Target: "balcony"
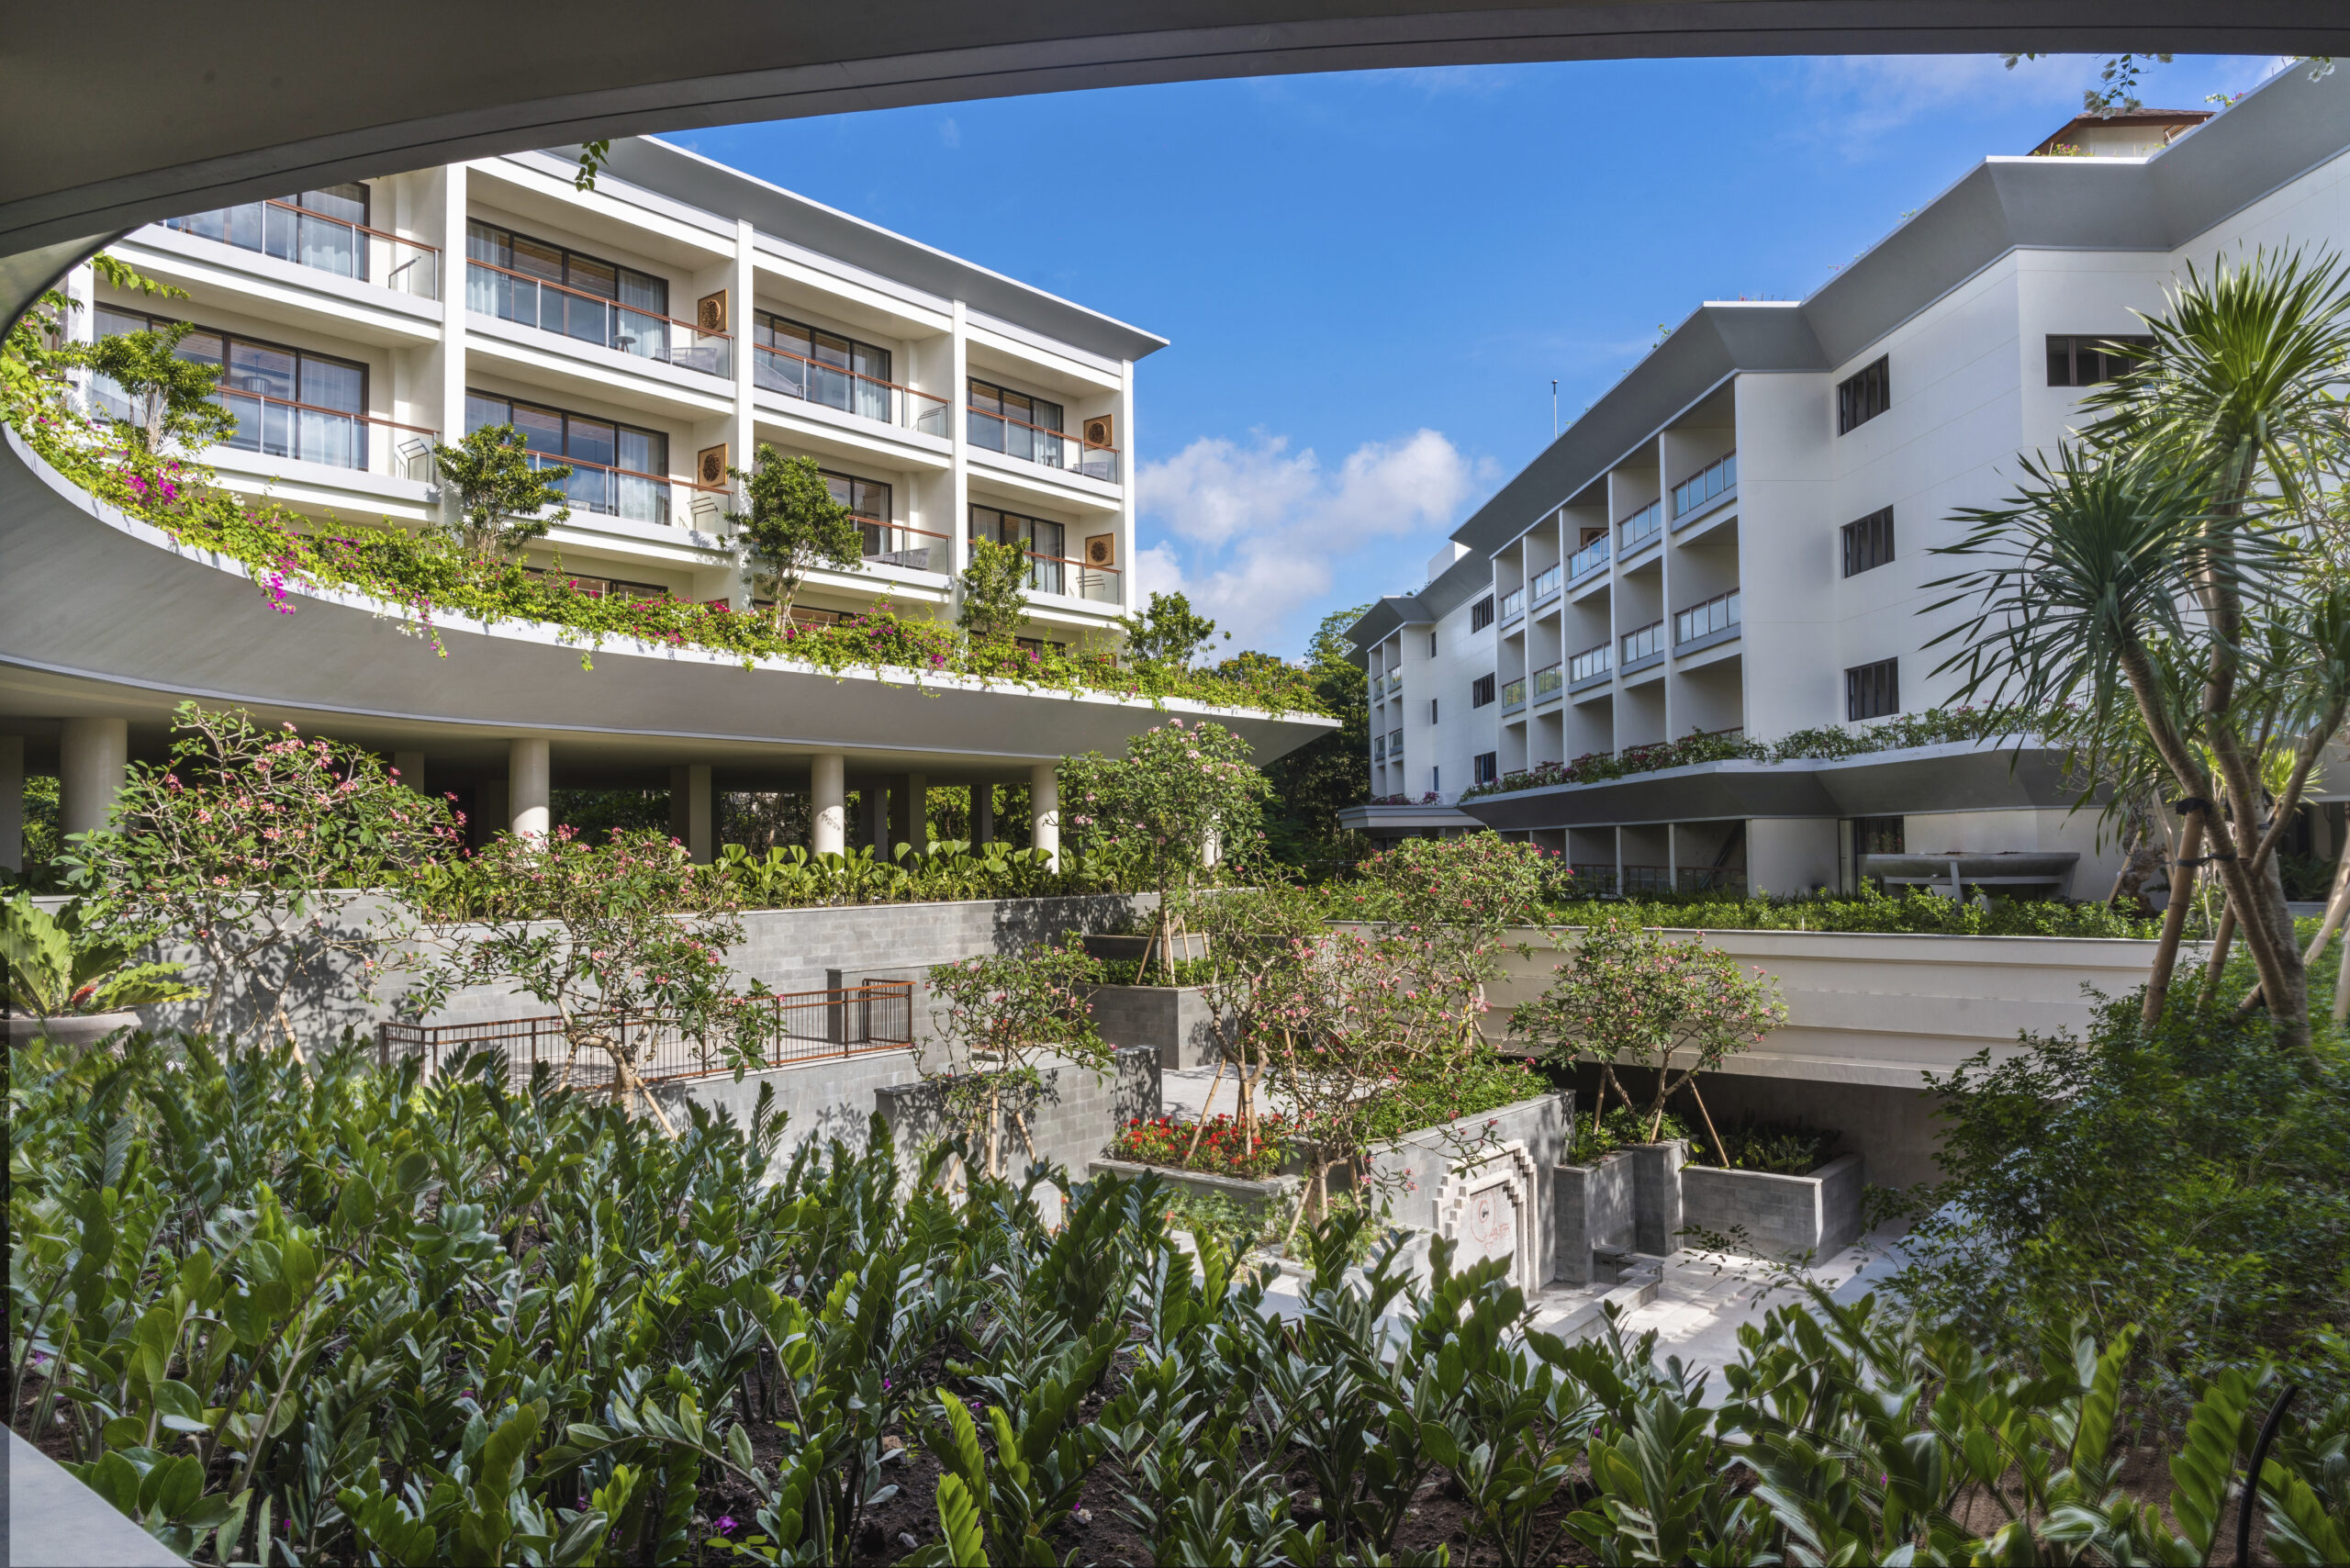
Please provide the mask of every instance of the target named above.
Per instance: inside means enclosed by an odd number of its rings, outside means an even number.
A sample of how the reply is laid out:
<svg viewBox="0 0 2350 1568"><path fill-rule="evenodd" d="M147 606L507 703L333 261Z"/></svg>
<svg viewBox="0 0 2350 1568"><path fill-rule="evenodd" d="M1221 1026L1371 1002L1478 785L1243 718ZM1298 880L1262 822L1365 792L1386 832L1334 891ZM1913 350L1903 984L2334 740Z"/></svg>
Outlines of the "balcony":
<svg viewBox="0 0 2350 1568"><path fill-rule="evenodd" d="M832 364L763 344L755 344L752 366L754 388L800 399L896 428L910 429L945 440L949 436L947 400Z"/></svg>
<svg viewBox="0 0 2350 1568"><path fill-rule="evenodd" d="M1534 672L1531 678L1532 687L1532 700L1537 704L1558 699L1564 688L1561 664L1554 663Z"/></svg>
<svg viewBox="0 0 2350 1568"><path fill-rule="evenodd" d="M1377 762L1384 762L1387 753L1387 736L1382 734L1373 737L1372 745L1372 761Z"/></svg>
<svg viewBox="0 0 2350 1568"><path fill-rule="evenodd" d="M235 426L215 449L250 453L426 483L435 482L431 454L440 442L437 431L224 386L214 398L235 417ZM102 395L96 400L104 407L111 402Z"/></svg>
<svg viewBox="0 0 2350 1568"><path fill-rule="evenodd" d="M733 340L728 333L703 331L693 323L666 317L492 263L468 260L466 305L474 312L532 328L567 339L666 364L724 380L733 377Z"/></svg>
<svg viewBox="0 0 2350 1568"><path fill-rule="evenodd" d="M1612 646L1604 643L1573 655L1566 663L1569 689L1578 692L1606 683L1613 674Z"/></svg>
<svg viewBox="0 0 2350 1568"><path fill-rule="evenodd" d="M1611 558L1610 540L1605 533L1569 556L1565 572L1570 582L1579 582L1594 572L1605 566Z"/></svg>
<svg viewBox="0 0 2350 1568"><path fill-rule="evenodd" d="M1661 498L1619 520L1617 529L1622 553L1628 555L1662 533L1663 521L1662 503Z"/></svg>
<svg viewBox="0 0 2350 1568"><path fill-rule="evenodd" d="M853 514L862 537L862 556L866 563L907 570L945 574L952 569L946 548L952 543L949 535L914 528L867 516Z"/></svg>
<svg viewBox="0 0 2350 1568"><path fill-rule="evenodd" d="M579 458L532 452L527 454L532 468L568 467L572 472L559 486L573 510L661 526L682 525L714 532L733 495L724 487L709 487ZM687 514L683 520L676 514L681 508Z"/></svg>
<svg viewBox="0 0 2350 1568"><path fill-rule="evenodd" d="M1618 668L1628 674L1661 662L1664 654L1664 622L1661 619L1643 627L1622 634L1618 641L1619 653Z"/></svg>
<svg viewBox="0 0 2350 1568"><path fill-rule="evenodd" d="M1368 682L1368 704L1375 706L1383 700L1385 689L1385 678L1382 676L1372 676Z"/></svg>
<svg viewBox="0 0 2350 1568"><path fill-rule="evenodd" d="M1538 608L1559 595L1562 585L1561 568L1556 564L1534 575L1529 585L1532 607Z"/></svg>
<svg viewBox="0 0 2350 1568"><path fill-rule="evenodd" d="M1388 760L1400 766L1404 758L1404 732L1401 728L1389 732Z"/></svg>
<svg viewBox="0 0 2350 1568"><path fill-rule="evenodd" d="M1674 644L1676 654L1687 654L1736 638L1741 632L1740 589L1733 589L1678 611L1674 617Z"/></svg>
<svg viewBox="0 0 2350 1568"><path fill-rule="evenodd" d="M1505 713L1521 710L1528 704L1528 681L1526 678L1517 678L1505 684L1501 689L1501 704Z"/></svg>
<svg viewBox="0 0 2350 1568"><path fill-rule="evenodd" d="M1024 549L1030 561L1027 587L1036 591L1113 604L1120 603L1118 569L1112 567L1095 566L1080 561Z"/></svg>
<svg viewBox="0 0 2350 1568"><path fill-rule="evenodd" d="M1692 518L1734 492L1737 482L1737 454L1733 451L1673 487L1672 491L1673 518L1677 528L1684 520Z"/></svg>
<svg viewBox="0 0 2350 1568"><path fill-rule="evenodd" d="M1115 447L1090 442L1078 436L1035 425L976 405L967 405L968 439L973 447L1027 461L1047 468L1070 472L1113 484L1120 481L1119 453Z"/></svg>
<svg viewBox="0 0 2350 1568"><path fill-rule="evenodd" d="M1498 620L1505 626L1521 618L1525 612L1526 603L1524 588L1515 588L1500 597L1498 608Z"/></svg>
<svg viewBox="0 0 2350 1568"><path fill-rule="evenodd" d="M284 201L270 198L166 220L163 228L214 241L355 281L374 283L420 298L439 299L440 254L438 248Z"/></svg>

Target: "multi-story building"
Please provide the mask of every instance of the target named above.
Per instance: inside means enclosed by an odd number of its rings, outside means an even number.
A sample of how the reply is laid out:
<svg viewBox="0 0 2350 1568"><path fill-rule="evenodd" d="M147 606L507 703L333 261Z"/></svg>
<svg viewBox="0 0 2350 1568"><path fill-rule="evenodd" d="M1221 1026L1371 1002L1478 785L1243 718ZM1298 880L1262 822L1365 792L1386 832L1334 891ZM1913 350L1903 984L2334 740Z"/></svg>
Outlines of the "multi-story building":
<svg viewBox="0 0 2350 1568"><path fill-rule="evenodd" d="M657 140L618 140L590 190L562 152L494 157L201 213L140 229L109 247L115 257L185 296L162 300L74 268L68 330L84 338L188 320L181 354L218 364L232 431L202 456L231 490L284 503L313 531L336 524L423 530L454 521L434 450L486 425L513 425L541 465L566 466L567 516L529 546L526 564L599 595L761 603L727 514L759 449L813 459L862 530L862 562L810 577L791 614L819 623L883 607L909 618L949 619L975 539L1013 544L1028 554L1024 642L1112 649L1133 600L1135 366L1161 338ZM810 790L817 849L919 836L925 788L969 784L981 835L996 784L1028 784L1037 844L1049 842L1053 758L1122 740L1164 717L1151 702L922 672L838 672L682 649L620 647L589 677L560 628L480 625L446 663L399 636L380 605L321 590L290 621L235 594L236 574L81 496L10 437L0 452L0 864L14 864L19 770L60 772L68 832L96 825L127 756L156 755L178 697L236 701L392 754L410 780L461 791L479 827L544 824L549 787L671 787L680 836L710 854L712 789ZM1269 757L1303 742L1327 721L1224 712ZM122 415L120 390L99 377L85 395ZM843 823L846 790L858 791L864 821Z"/></svg>
<svg viewBox="0 0 2350 1568"><path fill-rule="evenodd" d="M2185 271L2264 248L2324 252L2350 242L2350 90L2288 71L2221 116L2147 113L2117 129L2076 120L2029 156L1988 158L1806 300L1706 302L1456 532L1420 592L1382 599L1352 630L1371 679L1373 803L1347 818L1377 835L1493 826L1561 852L1596 885L1632 889L1733 884L1782 892L1852 884L1881 870L1929 880L1959 858L1965 879L2101 895L2121 855L2045 750L1913 745L1837 761L1722 760L1571 783L1544 769L1709 732L1774 743L1799 730L1851 725L1953 705L1963 683L1934 642L1959 612L1927 613L1953 563L1933 552L1961 536L1958 509L1998 505L2020 478L2018 454L2053 451L2077 420L2083 390L2112 373L2096 343L2135 336ZM2338 796L2310 824L2325 854L2341 827Z"/></svg>

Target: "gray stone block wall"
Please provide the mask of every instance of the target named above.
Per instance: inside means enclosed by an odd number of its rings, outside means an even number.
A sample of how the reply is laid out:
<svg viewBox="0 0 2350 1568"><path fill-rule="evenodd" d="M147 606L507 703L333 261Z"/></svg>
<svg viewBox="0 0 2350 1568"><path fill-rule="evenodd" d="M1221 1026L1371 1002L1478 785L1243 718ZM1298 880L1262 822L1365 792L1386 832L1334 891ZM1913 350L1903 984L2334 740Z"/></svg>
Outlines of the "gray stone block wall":
<svg viewBox="0 0 2350 1568"><path fill-rule="evenodd" d="M1110 1070L1098 1075L1085 1065L1064 1058L1048 1059L1042 1068L1042 1086L1024 1107L1037 1159L1061 1164L1081 1178L1127 1119L1158 1116L1160 1107L1160 1069L1156 1051L1145 1047L1117 1047ZM945 1107L957 1080L941 1077L879 1088L877 1103L907 1159L933 1138L959 1129L949 1126ZM1006 1170L1018 1172L1028 1161L1027 1148L1007 1114L1003 1125Z"/></svg>
<svg viewBox="0 0 2350 1568"><path fill-rule="evenodd" d="M1561 1165L1552 1172L1554 1257L1554 1277L1574 1286L1593 1283L1592 1254L1595 1249L1630 1249L1634 1240L1633 1170L1630 1155L1618 1150L1590 1166Z"/></svg>
<svg viewBox="0 0 2350 1568"><path fill-rule="evenodd" d="M1162 1068L1183 1069L1207 1065L1216 1060L1217 1042L1212 1011L1200 987L1102 986L1091 991L1089 1006L1096 1027L1105 1040L1117 1045L1147 1046L1158 1050Z"/></svg>
<svg viewBox="0 0 2350 1568"><path fill-rule="evenodd" d="M1634 1245L1636 1251L1652 1256L1669 1256L1682 1246L1678 1234L1684 1228L1684 1185L1679 1176L1686 1161L1685 1144L1681 1140L1667 1140L1660 1143L1632 1146L1627 1151L1632 1161L1634 1213Z"/></svg>
<svg viewBox="0 0 2350 1568"><path fill-rule="evenodd" d="M913 1051L884 1051L805 1062L764 1072L749 1073L739 1082L727 1074L654 1085L654 1094L675 1121L682 1125L685 1104L728 1112L741 1126L748 1127L762 1087L773 1089L777 1110L788 1116L773 1171L778 1175L803 1146L837 1140L860 1152L867 1143L870 1118L883 1091L922 1082L921 1070Z"/></svg>
<svg viewBox="0 0 2350 1568"><path fill-rule="evenodd" d="M1743 1252L1781 1260L1826 1259L1851 1244L1860 1233L1864 1166L1859 1156L1845 1154L1806 1177L1692 1165L1681 1170L1685 1226L1726 1238L1744 1238Z"/></svg>

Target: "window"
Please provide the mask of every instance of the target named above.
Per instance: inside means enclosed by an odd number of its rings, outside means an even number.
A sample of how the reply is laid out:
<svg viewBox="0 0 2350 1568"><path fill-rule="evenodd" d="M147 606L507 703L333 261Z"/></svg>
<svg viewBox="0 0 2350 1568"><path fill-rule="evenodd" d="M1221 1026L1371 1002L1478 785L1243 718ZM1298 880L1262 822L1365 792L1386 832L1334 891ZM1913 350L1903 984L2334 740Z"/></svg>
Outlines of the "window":
<svg viewBox="0 0 2350 1568"><path fill-rule="evenodd" d="M630 602L666 599L675 596L667 586L569 573L561 574L567 585L592 599L612 598ZM540 577L550 577L556 575L547 569L524 566L525 575Z"/></svg>
<svg viewBox="0 0 2350 1568"><path fill-rule="evenodd" d="M1439 722L1439 707L1438 699L1430 698L1428 704L1428 721L1431 725L1437 725Z"/></svg>
<svg viewBox="0 0 2350 1568"><path fill-rule="evenodd" d="M1846 525L1841 530L1842 577L1850 577L1891 562L1895 557L1892 508L1887 507Z"/></svg>
<svg viewBox="0 0 2350 1568"><path fill-rule="evenodd" d="M369 187L353 183L318 188L274 201L255 201L167 220L164 226L343 276L364 280L368 276L368 248L357 230L369 222Z"/></svg>
<svg viewBox="0 0 2350 1568"><path fill-rule="evenodd" d="M669 360L668 284L660 277L484 222L467 224L467 308L622 352Z"/></svg>
<svg viewBox="0 0 2350 1568"><path fill-rule="evenodd" d="M1472 607L1471 628L1472 633L1481 631L1492 624L1494 619L1495 601L1494 596L1488 594Z"/></svg>
<svg viewBox="0 0 2350 1568"><path fill-rule="evenodd" d="M1061 463L1061 444L1058 433L1062 430L1062 405L975 378L968 380L968 436L973 446L1056 466Z"/></svg>
<svg viewBox="0 0 2350 1568"><path fill-rule="evenodd" d="M1490 673L1475 678L1472 683L1471 693L1472 709L1491 705L1496 699L1496 675Z"/></svg>
<svg viewBox="0 0 2350 1568"><path fill-rule="evenodd" d="M1432 767L1430 770L1430 787L1431 792L1440 793L1441 790L1440 778L1440 767Z"/></svg>
<svg viewBox="0 0 2350 1568"><path fill-rule="evenodd" d="M1845 433L1886 411L1890 402L1888 359L1881 358L1841 383L1838 388L1839 435Z"/></svg>
<svg viewBox="0 0 2350 1568"><path fill-rule="evenodd" d="M1019 548L1030 557L1029 587L1045 592L1065 593L1065 528L1060 523L974 504L969 510L968 537Z"/></svg>
<svg viewBox="0 0 2350 1568"><path fill-rule="evenodd" d="M1438 633L1432 630L1428 634L1428 656L1432 659L1438 655Z"/></svg>
<svg viewBox="0 0 2350 1568"><path fill-rule="evenodd" d="M1897 815L1854 818L1851 823L1854 855L1905 853L1905 818Z"/></svg>
<svg viewBox="0 0 2350 1568"><path fill-rule="evenodd" d="M2132 356L2115 349L2150 350L2154 340L2149 335L2120 336L2109 338L2051 335L2046 340L2048 386L2070 387L2087 386L2118 379L2130 366Z"/></svg>
<svg viewBox="0 0 2350 1568"><path fill-rule="evenodd" d="M661 433L468 388L465 410L466 431L509 423L523 435L533 466L569 465L572 471L563 487L573 509L663 525L670 521L667 436Z"/></svg>
<svg viewBox="0 0 2350 1568"><path fill-rule="evenodd" d="M1472 782L1477 785L1490 785L1498 781L1498 755L1495 751L1476 755L1472 759Z"/></svg>
<svg viewBox="0 0 2350 1568"><path fill-rule="evenodd" d="M754 316L753 341L759 352L754 354L754 379L755 386L887 422L890 420L891 356L890 351L769 312L758 311Z"/></svg>
<svg viewBox="0 0 2350 1568"><path fill-rule="evenodd" d="M1846 669L1848 721L1860 721L1897 714L1900 710L1897 677L1897 657Z"/></svg>
<svg viewBox="0 0 2350 1568"><path fill-rule="evenodd" d="M181 339L175 357L223 369L215 399L236 419L234 429L218 442L222 447L355 469L367 468L367 366L357 363L200 328ZM101 306L95 310L95 334L101 338L167 327L173 319ZM119 420L136 417L120 387L109 377L98 376L91 386L92 401L99 410Z"/></svg>

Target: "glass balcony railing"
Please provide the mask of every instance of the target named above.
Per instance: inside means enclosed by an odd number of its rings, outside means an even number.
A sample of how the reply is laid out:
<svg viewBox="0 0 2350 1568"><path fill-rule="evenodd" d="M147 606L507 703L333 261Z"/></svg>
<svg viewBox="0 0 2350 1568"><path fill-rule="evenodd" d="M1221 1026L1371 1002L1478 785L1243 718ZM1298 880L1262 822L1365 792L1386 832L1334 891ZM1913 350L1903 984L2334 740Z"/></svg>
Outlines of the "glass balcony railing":
<svg viewBox="0 0 2350 1568"><path fill-rule="evenodd" d="M1627 554L1661 532L1663 521L1662 502L1660 498L1618 521L1617 530L1622 548Z"/></svg>
<svg viewBox="0 0 2350 1568"><path fill-rule="evenodd" d="M1538 702L1560 695L1564 684L1561 665L1555 663L1534 672L1531 678L1533 700Z"/></svg>
<svg viewBox="0 0 2350 1568"><path fill-rule="evenodd" d="M1526 606L1525 591L1521 588L1515 588L1502 596L1498 607L1498 619L1505 624L1522 616Z"/></svg>
<svg viewBox="0 0 2350 1568"><path fill-rule="evenodd" d="M948 552L951 542L949 535L913 528L866 516L853 514L862 536L862 558L872 564L918 571L944 573L952 570Z"/></svg>
<svg viewBox="0 0 2350 1568"><path fill-rule="evenodd" d="M467 262L467 308L476 313L533 328L575 341L668 364L723 379L733 375L731 334L700 330L696 325L488 263Z"/></svg>
<svg viewBox="0 0 2350 1568"><path fill-rule="evenodd" d="M1373 738L1372 750L1373 761L1383 762L1387 754L1387 736L1382 734Z"/></svg>
<svg viewBox="0 0 2350 1568"><path fill-rule="evenodd" d="M375 283L420 298L438 299L440 253L438 248L285 201L271 198L168 219L164 228L212 240L349 279Z"/></svg>
<svg viewBox="0 0 2350 1568"><path fill-rule="evenodd" d="M1529 584L1530 602L1538 606L1559 593L1562 582L1561 567L1554 565L1534 575Z"/></svg>
<svg viewBox="0 0 2350 1568"><path fill-rule="evenodd" d="M1391 762L1401 763L1404 754L1404 731L1399 728L1389 733L1388 758Z"/></svg>
<svg viewBox="0 0 2350 1568"><path fill-rule="evenodd" d="M221 387L212 398L233 416L235 423L214 450L250 453L431 483L436 479L431 456L439 442L438 431L356 412L305 403L231 387ZM95 377L88 392L93 412L128 421L135 413L110 377Z"/></svg>
<svg viewBox="0 0 2350 1568"><path fill-rule="evenodd" d="M1575 655L1568 661L1568 678L1571 684L1580 687L1585 682L1607 675L1612 669L1611 644L1604 643Z"/></svg>
<svg viewBox="0 0 2350 1568"><path fill-rule="evenodd" d="M1740 622L1740 590L1734 589L1678 611L1674 617L1674 640L1677 645L1739 626Z"/></svg>
<svg viewBox="0 0 2350 1568"><path fill-rule="evenodd" d="M1673 510L1675 519L1686 516L1735 487L1737 481L1737 455L1733 451L1673 488Z"/></svg>
<svg viewBox="0 0 2350 1568"><path fill-rule="evenodd" d="M572 473L559 484L572 510L664 526L684 521L676 514L682 510L691 517L693 526L712 530L732 500L732 493L722 487L706 487L580 458L532 452L526 454L532 469L568 467Z"/></svg>
<svg viewBox="0 0 2350 1568"><path fill-rule="evenodd" d="M1568 580L1578 580L1590 572L1606 564L1610 557L1610 541L1606 535L1603 534L1571 555L1566 566Z"/></svg>
<svg viewBox="0 0 2350 1568"><path fill-rule="evenodd" d="M1028 461L1045 467L1074 472L1115 484L1119 478L1119 453L1117 448L1086 442L1080 436L1030 423L1007 415L967 405L968 438L973 447Z"/></svg>
<svg viewBox="0 0 2350 1568"><path fill-rule="evenodd" d="M1622 634L1619 640L1620 659L1618 668L1628 668L1637 664L1662 655L1664 650L1664 622L1661 619L1639 629Z"/></svg>
<svg viewBox="0 0 2350 1568"><path fill-rule="evenodd" d="M1505 711L1524 707L1528 698L1528 680L1524 678L1517 678L1505 684L1501 691L1501 702Z"/></svg>
<svg viewBox="0 0 2350 1568"><path fill-rule="evenodd" d="M912 429L944 439L949 435L947 400L834 364L762 344L755 344L752 370L755 388L801 399L898 428Z"/></svg>

